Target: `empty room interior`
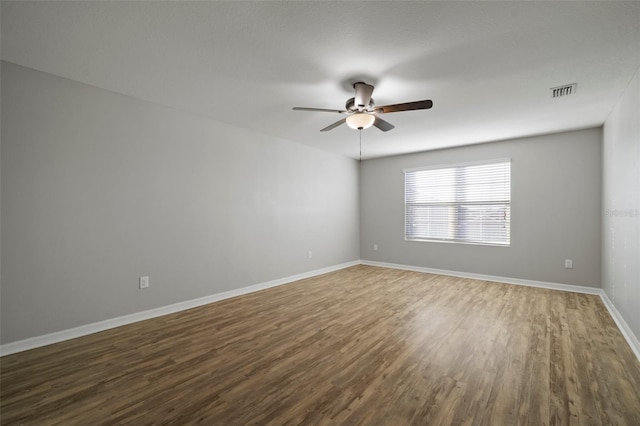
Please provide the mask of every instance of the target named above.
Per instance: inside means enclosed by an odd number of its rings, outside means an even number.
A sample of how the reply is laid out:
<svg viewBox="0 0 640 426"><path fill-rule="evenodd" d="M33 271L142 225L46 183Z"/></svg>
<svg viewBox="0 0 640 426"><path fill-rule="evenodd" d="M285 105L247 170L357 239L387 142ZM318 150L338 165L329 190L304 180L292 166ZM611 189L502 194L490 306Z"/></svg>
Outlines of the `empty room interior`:
<svg viewBox="0 0 640 426"><path fill-rule="evenodd" d="M418 425L640 425L640 1L224 1L199 2L1 1L0 316L0 423L37 425L274 424Z"/></svg>

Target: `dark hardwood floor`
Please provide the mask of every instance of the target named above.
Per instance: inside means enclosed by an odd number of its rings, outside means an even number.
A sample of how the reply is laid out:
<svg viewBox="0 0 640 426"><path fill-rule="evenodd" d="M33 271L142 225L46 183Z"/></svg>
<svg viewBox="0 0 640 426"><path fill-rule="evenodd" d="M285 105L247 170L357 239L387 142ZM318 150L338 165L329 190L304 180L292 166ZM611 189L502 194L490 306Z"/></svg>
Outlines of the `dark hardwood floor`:
<svg viewBox="0 0 640 426"><path fill-rule="evenodd" d="M450 425L640 425L640 365L598 296L410 272L360 265L336 272L155 319L0 358L0 418L2 424L123 425L196 424L243 425L247 424Z"/></svg>

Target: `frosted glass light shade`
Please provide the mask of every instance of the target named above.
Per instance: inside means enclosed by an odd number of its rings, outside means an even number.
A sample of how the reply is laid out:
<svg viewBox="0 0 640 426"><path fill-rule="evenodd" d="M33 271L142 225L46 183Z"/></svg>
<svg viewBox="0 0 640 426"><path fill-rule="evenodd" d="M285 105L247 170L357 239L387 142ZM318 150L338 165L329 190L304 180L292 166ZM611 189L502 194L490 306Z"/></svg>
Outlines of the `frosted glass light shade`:
<svg viewBox="0 0 640 426"><path fill-rule="evenodd" d="M351 115L346 118L346 123L350 128L355 129L366 129L372 126L375 120L375 116L371 114L365 113L356 113Z"/></svg>

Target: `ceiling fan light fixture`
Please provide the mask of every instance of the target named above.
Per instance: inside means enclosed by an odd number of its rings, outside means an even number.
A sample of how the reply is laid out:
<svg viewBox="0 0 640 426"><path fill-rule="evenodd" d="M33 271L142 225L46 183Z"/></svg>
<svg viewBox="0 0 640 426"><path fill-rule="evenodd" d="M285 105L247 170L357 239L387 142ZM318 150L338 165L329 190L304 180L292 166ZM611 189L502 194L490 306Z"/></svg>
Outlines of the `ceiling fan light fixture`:
<svg viewBox="0 0 640 426"><path fill-rule="evenodd" d="M322 133L333 129L345 123L352 129L361 130L374 126L383 132L391 131L395 126L380 118L377 114L430 109L433 105L432 100L425 100L386 105L384 106L376 106L371 96L374 90L373 86L362 82L358 82L353 85L355 92L355 96L346 101L344 110L336 110L323 108L293 107L293 110L300 111L312 111L336 113L347 115L346 117L320 130Z"/></svg>
<svg viewBox="0 0 640 426"><path fill-rule="evenodd" d="M346 123L350 128L358 130L366 129L372 126L375 120L375 116L371 114L367 113L356 113L351 115L346 118Z"/></svg>

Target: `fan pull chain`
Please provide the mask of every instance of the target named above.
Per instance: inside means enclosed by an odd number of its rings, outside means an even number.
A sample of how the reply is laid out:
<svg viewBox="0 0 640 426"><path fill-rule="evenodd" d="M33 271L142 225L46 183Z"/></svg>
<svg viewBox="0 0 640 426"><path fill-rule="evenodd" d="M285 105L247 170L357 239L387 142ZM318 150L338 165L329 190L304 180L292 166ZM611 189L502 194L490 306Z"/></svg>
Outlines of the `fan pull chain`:
<svg viewBox="0 0 640 426"><path fill-rule="evenodd" d="M360 147L359 160L362 161L362 128L360 128L359 131L359 145Z"/></svg>

